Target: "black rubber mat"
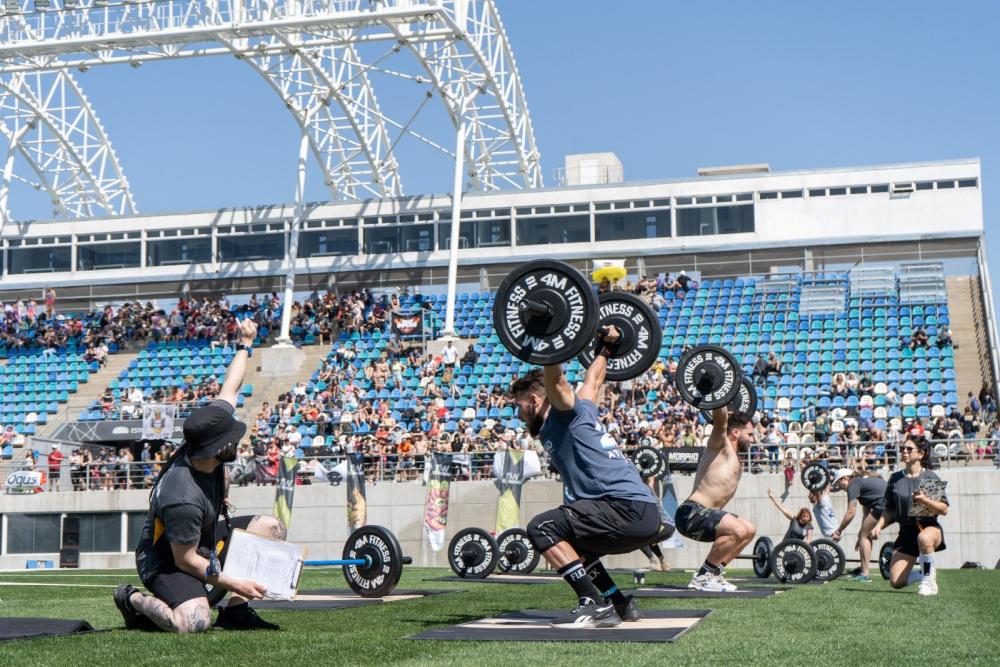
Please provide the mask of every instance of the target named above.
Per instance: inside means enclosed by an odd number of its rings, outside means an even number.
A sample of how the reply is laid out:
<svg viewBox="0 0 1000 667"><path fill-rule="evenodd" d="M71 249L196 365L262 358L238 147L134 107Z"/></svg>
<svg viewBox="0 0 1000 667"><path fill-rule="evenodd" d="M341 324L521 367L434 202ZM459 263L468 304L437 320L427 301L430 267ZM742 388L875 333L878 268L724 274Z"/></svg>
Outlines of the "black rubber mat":
<svg viewBox="0 0 1000 667"><path fill-rule="evenodd" d="M675 586L663 584L640 587L641 588L622 590L627 594L633 595L640 598L757 598L768 597L788 590L788 588L777 588L753 587L741 588L734 592L714 592L689 589L685 586Z"/></svg>
<svg viewBox="0 0 1000 667"><path fill-rule="evenodd" d="M89 623L83 620L74 620L43 618L13 618L5 617L0 619L0 641L46 637L91 632L96 631Z"/></svg>
<svg viewBox="0 0 1000 667"><path fill-rule="evenodd" d="M300 591L294 600L255 600L250 603L256 609L297 610L329 610L383 603L409 600L427 596L461 591L436 589L432 590L395 589L389 596L381 598L364 598L347 589L316 589Z"/></svg>

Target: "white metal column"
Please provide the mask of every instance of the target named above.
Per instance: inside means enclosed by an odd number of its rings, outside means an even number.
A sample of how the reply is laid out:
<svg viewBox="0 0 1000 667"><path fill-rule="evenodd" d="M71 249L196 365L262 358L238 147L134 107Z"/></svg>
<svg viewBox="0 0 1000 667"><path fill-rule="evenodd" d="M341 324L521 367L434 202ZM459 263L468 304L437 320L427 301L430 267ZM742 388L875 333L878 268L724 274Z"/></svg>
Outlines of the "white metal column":
<svg viewBox="0 0 1000 667"><path fill-rule="evenodd" d="M446 311L445 324L442 333L442 338L455 337L456 333L454 326L458 260L461 218L462 194L464 175L464 160L466 125L463 119L459 124L456 136L455 164L453 190L451 233L448 272Z"/></svg>
<svg viewBox="0 0 1000 667"><path fill-rule="evenodd" d="M304 217L305 195L306 167L309 151L309 137L306 123L303 128L299 150L294 214L291 223L286 260L288 264L282 308L281 328L275 347L287 347L293 345L290 335L290 319L292 307L295 281L299 231Z"/></svg>

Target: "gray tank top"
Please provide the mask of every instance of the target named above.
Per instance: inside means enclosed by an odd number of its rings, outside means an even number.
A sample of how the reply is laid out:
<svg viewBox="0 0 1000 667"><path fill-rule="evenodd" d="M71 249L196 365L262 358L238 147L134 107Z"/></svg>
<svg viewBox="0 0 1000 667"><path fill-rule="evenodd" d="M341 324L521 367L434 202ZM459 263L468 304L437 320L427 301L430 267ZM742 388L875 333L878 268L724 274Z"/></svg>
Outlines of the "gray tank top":
<svg viewBox="0 0 1000 667"><path fill-rule="evenodd" d="M635 466L618 447L616 441L599 423L597 408L593 402L577 398L573 408L567 411L561 411L551 408L538 436L553 465L560 474L563 484L565 501L569 503L583 499L596 499L607 497L653 503L658 502L648 487L643 483Z"/></svg>

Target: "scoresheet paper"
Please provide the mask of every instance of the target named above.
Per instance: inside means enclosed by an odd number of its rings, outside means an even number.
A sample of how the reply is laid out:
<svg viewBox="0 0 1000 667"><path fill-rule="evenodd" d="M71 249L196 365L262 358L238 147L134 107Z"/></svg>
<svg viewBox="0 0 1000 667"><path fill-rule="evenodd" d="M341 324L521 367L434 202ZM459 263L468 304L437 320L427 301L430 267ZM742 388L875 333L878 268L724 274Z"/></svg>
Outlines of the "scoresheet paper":
<svg viewBox="0 0 1000 667"><path fill-rule="evenodd" d="M260 536L236 528L232 534L223 570L224 574L230 577L255 581L268 587L265 597L269 599L286 600L295 599L299 578L306 556L306 547Z"/></svg>

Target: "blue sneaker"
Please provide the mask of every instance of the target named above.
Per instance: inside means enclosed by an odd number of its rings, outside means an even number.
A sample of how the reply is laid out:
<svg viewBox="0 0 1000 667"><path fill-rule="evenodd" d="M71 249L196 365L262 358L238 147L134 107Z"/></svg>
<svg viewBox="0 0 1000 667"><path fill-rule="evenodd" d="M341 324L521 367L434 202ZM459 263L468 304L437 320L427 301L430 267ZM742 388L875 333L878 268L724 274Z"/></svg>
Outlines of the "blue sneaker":
<svg viewBox="0 0 1000 667"><path fill-rule="evenodd" d="M871 583L872 579L869 576L861 574L853 576L853 580L860 583Z"/></svg>

